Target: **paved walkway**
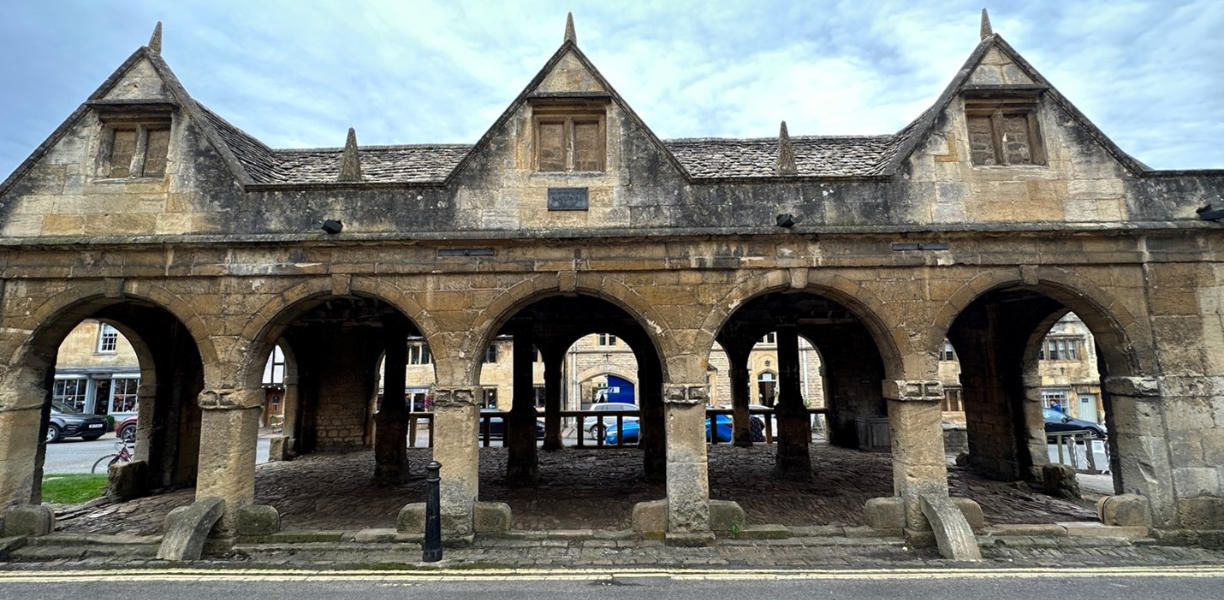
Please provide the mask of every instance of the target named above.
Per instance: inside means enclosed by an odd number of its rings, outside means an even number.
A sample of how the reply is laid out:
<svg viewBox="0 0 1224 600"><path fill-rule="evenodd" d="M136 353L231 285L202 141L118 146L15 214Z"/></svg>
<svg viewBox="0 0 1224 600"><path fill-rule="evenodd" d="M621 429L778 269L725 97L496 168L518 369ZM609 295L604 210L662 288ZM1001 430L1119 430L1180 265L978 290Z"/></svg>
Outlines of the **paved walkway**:
<svg viewBox="0 0 1224 600"><path fill-rule="evenodd" d="M774 448L759 444L747 449L721 445L708 448L711 498L737 501L746 511L748 524L777 524L791 526L863 526L863 506L869 498L892 495L891 455L884 453L868 453L822 445L812 446L813 481L778 480L771 475ZM573 449L540 453L541 483L533 488L512 488L503 481L506 459L505 448L481 449L481 500L507 502L513 510L513 529L530 531L576 529L630 530L632 509L637 502L664 498L664 484L645 484L640 451L633 449ZM431 458L429 449L410 449L411 480L398 486L382 487L372 484L373 452L368 451L339 455L311 455L289 462L266 463L257 468L256 503L274 505L282 514L282 530L353 530L394 527L397 513L404 504L424 501L424 468ZM982 506L987 524L1044 523L1096 520L1091 498L1082 502L1064 501L1031 491L1026 484L987 481L956 467L948 467L952 495L973 498ZM60 509L58 531L69 533L152 535L160 534L165 516L173 507L190 505L195 490L186 489L123 503L101 501Z"/></svg>

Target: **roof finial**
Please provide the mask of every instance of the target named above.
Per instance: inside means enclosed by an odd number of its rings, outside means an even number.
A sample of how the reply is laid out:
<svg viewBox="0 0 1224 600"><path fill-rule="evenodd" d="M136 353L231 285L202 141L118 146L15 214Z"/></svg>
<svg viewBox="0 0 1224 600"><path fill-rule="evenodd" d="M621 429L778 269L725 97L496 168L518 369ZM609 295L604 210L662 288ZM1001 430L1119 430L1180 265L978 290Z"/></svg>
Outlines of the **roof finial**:
<svg viewBox="0 0 1224 600"><path fill-rule="evenodd" d="M792 176L798 174L795 156L791 144L787 128L786 122L782 120L779 134L777 155L775 166L776 175L783 176Z"/></svg>
<svg viewBox="0 0 1224 600"><path fill-rule="evenodd" d="M567 13L567 19L564 38L564 42L571 42L576 45L577 44L575 27L572 12Z"/></svg>
<svg viewBox="0 0 1224 600"><path fill-rule="evenodd" d="M337 181L342 182L361 182L362 180L356 136L354 128L349 128L346 143L342 155L339 175Z"/></svg>
<svg viewBox="0 0 1224 600"><path fill-rule="evenodd" d="M981 17L981 22L980 35L983 40L993 35L993 33L987 9L983 7Z"/></svg>
<svg viewBox="0 0 1224 600"><path fill-rule="evenodd" d="M148 45L149 50L155 54L160 55L162 47L162 22L158 21L153 32Z"/></svg>

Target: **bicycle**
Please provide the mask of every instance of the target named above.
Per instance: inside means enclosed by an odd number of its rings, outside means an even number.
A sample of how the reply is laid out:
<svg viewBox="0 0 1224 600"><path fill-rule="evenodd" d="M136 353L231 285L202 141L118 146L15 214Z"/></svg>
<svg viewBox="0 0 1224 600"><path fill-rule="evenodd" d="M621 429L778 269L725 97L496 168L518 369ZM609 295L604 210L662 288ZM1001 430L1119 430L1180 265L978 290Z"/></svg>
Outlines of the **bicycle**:
<svg viewBox="0 0 1224 600"><path fill-rule="evenodd" d="M122 462L129 462L133 460L133 456L131 449L126 441L121 439L117 441L115 447L117 452L103 456L94 463L91 469L91 473L96 474L98 467L105 463L109 472L109 466Z"/></svg>

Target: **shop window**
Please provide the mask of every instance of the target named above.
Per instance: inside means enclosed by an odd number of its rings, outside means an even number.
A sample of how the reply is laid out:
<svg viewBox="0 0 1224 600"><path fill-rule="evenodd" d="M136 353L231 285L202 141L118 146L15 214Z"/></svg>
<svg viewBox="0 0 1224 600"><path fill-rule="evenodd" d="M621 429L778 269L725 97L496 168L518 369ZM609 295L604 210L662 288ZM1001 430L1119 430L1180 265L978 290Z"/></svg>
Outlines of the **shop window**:
<svg viewBox="0 0 1224 600"><path fill-rule="evenodd" d="M139 382L139 378L115 378L111 380L110 393L110 408L107 414L124 413L131 413L137 411L137 403Z"/></svg>
<svg viewBox="0 0 1224 600"><path fill-rule="evenodd" d="M78 412L85 412L87 395L87 380L80 378L72 379L55 379L53 386L53 402L58 405L70 408Z"/></svg>

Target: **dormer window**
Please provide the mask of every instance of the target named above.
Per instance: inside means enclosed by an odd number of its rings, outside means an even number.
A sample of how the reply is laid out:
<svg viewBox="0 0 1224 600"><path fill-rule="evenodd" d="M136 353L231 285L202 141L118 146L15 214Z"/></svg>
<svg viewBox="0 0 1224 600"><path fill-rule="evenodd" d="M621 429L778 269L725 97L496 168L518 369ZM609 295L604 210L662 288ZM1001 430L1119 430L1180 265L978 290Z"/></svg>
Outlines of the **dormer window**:
<svg viewBox="0 0 1224 600"><path fill-rule="evenodd" d="M1036 117L1037 103L1035 98L995 99L968 99L964 100L972 163L978 166L1011 165L1046 165L1046 159Z"/></svg>
<svg viewBox="0 0 1224 600"><path fill-rule="evenodd" d="M102 126L97 174L101 177L117 179L144 178L161 178L165 176L170 139L172 105L151 105L101 104L96 106Z"/></svg>
<svg viewBox="0 0 1224 600"><path fill-rule="evenodd" d="M605 110L602 105L596 107L574 104L538 104L533 104L536 154L536 170L540 172L601 172L605 170L606 142Z"/></svg>

